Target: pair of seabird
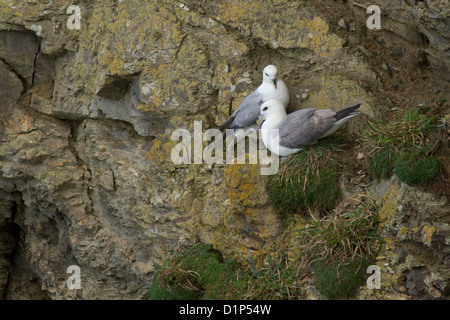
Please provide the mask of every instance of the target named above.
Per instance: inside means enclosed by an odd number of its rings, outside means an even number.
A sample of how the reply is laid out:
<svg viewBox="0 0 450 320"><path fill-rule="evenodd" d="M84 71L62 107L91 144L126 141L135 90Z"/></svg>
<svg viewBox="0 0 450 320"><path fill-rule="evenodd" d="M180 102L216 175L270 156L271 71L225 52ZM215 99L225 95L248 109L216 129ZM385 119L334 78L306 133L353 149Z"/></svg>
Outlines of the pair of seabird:
<svg viewBox="0 0 450 320"><path fill-rule="evenodd" d="M272 65L267 65L263 71L263 80L261 85L254 91L245 98L239 106L220 128L221 131L227 128L234 129L250 127L256 124L262 124L261 129L263 142L269 150L283 157L286 157L301 150L302 148L315 143L320 139L332 134L341 127L350 119L358 114L355 110L359 108L360 104L336 112L329 109L322 109L310 108L299 110L289 114L285 113L289 100L289 93L287 88L283 81L277 77L277 68Z"/></svg>

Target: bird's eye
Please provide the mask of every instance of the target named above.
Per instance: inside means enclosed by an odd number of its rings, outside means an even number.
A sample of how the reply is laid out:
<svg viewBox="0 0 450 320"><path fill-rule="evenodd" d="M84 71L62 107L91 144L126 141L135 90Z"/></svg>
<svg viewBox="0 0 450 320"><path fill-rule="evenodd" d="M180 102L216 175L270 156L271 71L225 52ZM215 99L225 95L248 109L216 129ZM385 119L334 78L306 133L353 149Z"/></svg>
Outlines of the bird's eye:
<svg viewBox="0 0 450 320"><path fill-rule="evenodd" d="M266 73L264 74L268 77L270 76Z"/></svg>
<svg viewBox="0 0 450 320"><path fill-rule="evenodd" d="M269 107L265 107L264 106L263 111L266 111L268 108Z"/></svg>

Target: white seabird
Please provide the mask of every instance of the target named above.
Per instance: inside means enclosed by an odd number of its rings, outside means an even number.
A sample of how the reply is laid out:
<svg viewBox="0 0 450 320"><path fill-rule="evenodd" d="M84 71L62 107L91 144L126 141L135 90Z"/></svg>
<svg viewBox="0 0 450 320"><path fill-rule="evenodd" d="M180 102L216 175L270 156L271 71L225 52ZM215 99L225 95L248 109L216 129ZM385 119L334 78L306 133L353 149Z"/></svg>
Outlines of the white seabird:
<svg viewBox="0 0 450 320"><path fill-rule="evenodd" d="M266 100L275 99L281 102L285 108L287 107L289 100L289 92L283 80L278 78L278 69L273 65L267 65L263 71L263 80L260 86L246 97L239 106L228 119L224 122L220 128L221 131L228 128L233 129L244 128L249 127L255 124L259 115L261 106Z"/></svg>
<svg viewBox="0 0 450 320"><path fill-rule="evenodd" d="M260 111L261 106L266 100L275 99L281 102L285 108L287 107L289 100L289 92L284 82L278 76L278 69L273 65L267 65L263 70L263 80L260 86L246 97L232 114L222 125L219 129L222 131L229 128L235 130L232 134L226 133L227 148L231 148L236 143L242 139L250 133L255 132L260 127L256 124ZM241 131L236 129L243 129Z"/></svg>
<svg viewBox="0 0 450 320"><path fill-rule="evenodd" d="M310 108L299 110L289 114L286 113L284 105L276 100L272 99L263 103L260 108L260 115L257 121L258 125L262 123L261 130L261 135L264 145L271 151L283 157L286 157L301 150L302 148L315 143L320 139L332 134L353 117L360 113L354 111L359 108L360 104L344 109L335 112L329 109L322 109Z"/></svg>

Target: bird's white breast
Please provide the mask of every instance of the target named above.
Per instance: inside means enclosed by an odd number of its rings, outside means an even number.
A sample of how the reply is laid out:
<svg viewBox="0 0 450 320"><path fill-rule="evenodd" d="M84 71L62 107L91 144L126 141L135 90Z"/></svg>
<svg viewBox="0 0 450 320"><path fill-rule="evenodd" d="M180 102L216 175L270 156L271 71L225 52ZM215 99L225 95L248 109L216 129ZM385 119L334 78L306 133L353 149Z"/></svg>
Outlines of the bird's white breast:
<svg viewBox="0 0 450 320"><path fill-rule="evenodd" d="M295 149L290 148L283 146L279 144L279 134L278 123L284 119L282 117L278 118L279 117L272 117L267 120L262 124L261 129L261 137L266 148L278 155L283 157L288 156L301 150L301 148Z"/></svg>
<svg viewBox="0 0 450 320"><path fill-rule="evenodd" d="M277 88L271 83L266 83L264 82L258 89L259 93L263 95L263 100L266 101L270 99L274 99L279 101L286 107L287 107L289 100L289 94L288 90L286 86L282 80L278 80L277 83Z"/></svg>

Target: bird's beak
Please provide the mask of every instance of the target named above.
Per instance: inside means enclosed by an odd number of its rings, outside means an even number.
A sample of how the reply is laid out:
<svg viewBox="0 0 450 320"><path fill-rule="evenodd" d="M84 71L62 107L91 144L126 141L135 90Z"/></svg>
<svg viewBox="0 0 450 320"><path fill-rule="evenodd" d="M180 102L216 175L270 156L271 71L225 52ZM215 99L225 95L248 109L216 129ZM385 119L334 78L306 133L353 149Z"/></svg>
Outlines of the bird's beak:
<svg viewBox="0 0 450 320"><path fill-rule="evenodd" d="M277 79L275 79L277 78L273 79L273 82L276 89L277 87Z"/></svg>
<svg viewBox="0 0 450 320"><path fill-rule="evenodd" d="M262 114L260 114L256 122L258 125L261 125L265 119L265 116Z"/></svg>

